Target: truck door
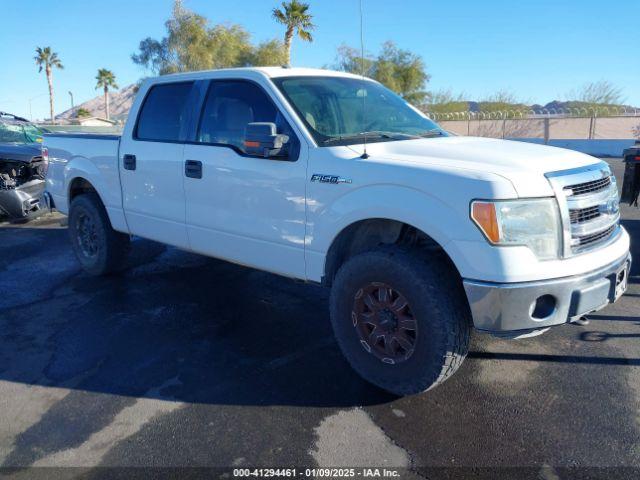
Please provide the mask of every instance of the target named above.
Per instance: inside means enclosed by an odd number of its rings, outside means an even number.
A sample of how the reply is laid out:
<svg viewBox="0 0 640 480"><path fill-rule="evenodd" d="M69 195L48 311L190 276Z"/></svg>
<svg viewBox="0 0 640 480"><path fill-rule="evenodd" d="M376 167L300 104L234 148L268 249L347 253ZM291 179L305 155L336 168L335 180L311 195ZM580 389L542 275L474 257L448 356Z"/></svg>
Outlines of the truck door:
<svg viewBox="0 0 640 480"><path fill-rule="evenodd" d="M124 210L131 234L186 248L188 244L185 221L185 200L183 182L183 158L184 142L191 123L193 106L194 82L155 83L147 92L139 107L137 119L125 131L120 144L119 159Z"/></svg>
<svg viewBox="0 0 640 480"><path fill-rule="evenodd" d="M305 197L307 150L301 149L299 139L268 93L256 83L246 80L212 80L205 96L194 140L185 146L184 154L186 209L186 220L191 250L281 274L301 278L305 275L304 251L305 233ZM247 155L244 146L244 135L247 124L253 122L270 122L276 124L278 132L289 135L289 157L276 159Z"/></svg>

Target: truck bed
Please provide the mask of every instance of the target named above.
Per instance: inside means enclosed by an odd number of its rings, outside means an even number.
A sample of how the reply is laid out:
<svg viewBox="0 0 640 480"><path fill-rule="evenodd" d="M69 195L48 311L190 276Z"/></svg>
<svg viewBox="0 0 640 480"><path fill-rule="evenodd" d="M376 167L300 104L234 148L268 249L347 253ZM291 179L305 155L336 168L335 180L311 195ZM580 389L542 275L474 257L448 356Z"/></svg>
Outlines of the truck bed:
<svg viewBox="0 0 640 480"><path fill-rule="evenodd" d="M55 208L64 214L68 214L68 190L74 188L74 178L76 183L82 181L85 174L79 172L95 172L92 176L93 187L97 190L108 212L117 211L122 212L122 203L118 164L119 135L86 134L82 133L51 133L44 136L44 146L48 147L50 163L47 178L46 190L50 194Z"/></svg>

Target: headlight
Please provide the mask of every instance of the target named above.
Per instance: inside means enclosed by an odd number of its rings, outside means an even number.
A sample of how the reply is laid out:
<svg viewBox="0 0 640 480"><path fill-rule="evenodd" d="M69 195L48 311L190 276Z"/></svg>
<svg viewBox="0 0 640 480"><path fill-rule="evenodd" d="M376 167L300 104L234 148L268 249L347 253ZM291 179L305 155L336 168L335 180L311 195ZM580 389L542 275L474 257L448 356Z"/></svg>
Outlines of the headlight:
<svg viewBox="0 0 640 480"><path fill-rule="evenodd" d="M471 217L489 241L496 245L515 246L513 245L528 246L540 260L556 259L559 257L561 241L561 229L558 209L555 199L551 198L543 199L496 201L474 201L471 205Z"/></svg>

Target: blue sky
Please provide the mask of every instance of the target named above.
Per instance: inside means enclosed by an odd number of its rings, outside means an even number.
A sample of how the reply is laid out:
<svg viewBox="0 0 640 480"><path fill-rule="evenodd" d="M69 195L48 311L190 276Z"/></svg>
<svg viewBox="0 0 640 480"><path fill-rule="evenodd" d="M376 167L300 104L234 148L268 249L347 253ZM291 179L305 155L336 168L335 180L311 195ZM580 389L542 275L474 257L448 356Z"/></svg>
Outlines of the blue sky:
<svg viewBox="0 0 640 480"><path fill-rule="evenodd" d="M479 99L499 90L510 90L522 101L543 103L555 99L563 99L568 92L587 82L605 79L622 88L628 103L640 106L640 72L638 35L630 25L640 17L640 0L542 0L500 1L364 0L366 49L375 53L383 41L389 39L422 55L432 77L428 89L448 89L465 93L468 99ZM70 107L69 91L73 91L76 105L97 95L94 78L98 68L109 68L116 74L120 87L131 83L148 73L131 62L130 57L141 39L148 36L159 38L164 34L164 22L170 14L172 0L31 0L27 1L1 0L2 26L0 33L0 109L28 116L30 97L34 118L42 118L49 112L45 76L38 73L32 58L36 46L50 46L61 56L65 69L54 73L57 113ZM358 0L309 0L317 27L313 44L293 43L293 62L295 66L320 67L334 62L336 48L342 43L359 46ZM282 27L270 19L270 11L280 2L269 0L185 0L186 6L208 17L212 23L242 23L257 41L282 36Z"/></svg>

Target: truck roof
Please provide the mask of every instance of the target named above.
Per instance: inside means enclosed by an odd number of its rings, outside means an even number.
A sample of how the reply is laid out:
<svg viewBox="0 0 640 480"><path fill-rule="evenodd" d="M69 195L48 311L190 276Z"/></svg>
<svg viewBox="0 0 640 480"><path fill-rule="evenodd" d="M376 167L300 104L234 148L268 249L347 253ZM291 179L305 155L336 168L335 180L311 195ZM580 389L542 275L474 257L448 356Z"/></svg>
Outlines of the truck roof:
<svg viewBox="0 0 640 480"><path fill-rule="evenodd" d="M294 67L242 67L240 68L231 68L208 70L171 74L153 78L148 80L154 83L160 81L182 79L200 79L221 77L223 78L238 75L242 77L251 78L259 75L271 78L297 76L325 76L354 78L361 79L361 76L345 72L325 69Z"/></svg>
<svg viewBox="0 0 640 480"><path fill-rule="evenodd" d="M296 68L289 67L255 67L248 70L256 70L262 72L266 75L273 78L279 77L298 76L336 76L362 78L360 76L346 72L326 69L295 67Z"/></svg>

